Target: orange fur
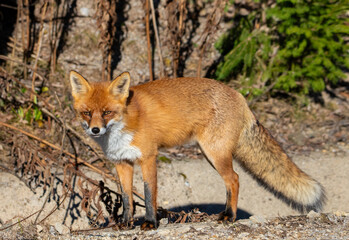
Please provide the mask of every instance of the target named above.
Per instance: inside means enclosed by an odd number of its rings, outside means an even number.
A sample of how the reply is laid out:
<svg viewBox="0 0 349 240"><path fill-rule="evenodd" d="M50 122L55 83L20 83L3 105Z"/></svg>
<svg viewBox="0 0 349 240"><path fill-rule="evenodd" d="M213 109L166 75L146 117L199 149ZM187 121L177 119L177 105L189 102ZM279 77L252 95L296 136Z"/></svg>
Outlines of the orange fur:
<svg viewBox="0 0 349 240"><path fill-rule="evenodd" d="M242 95L225 85L214 80L202 78L183 78L159 80L129 88L130 78L129 73L124 73L111 82L103 82L89 83L79 74L71 71L72 94L75 101L74 106L84 122L86 131L102 146L108 158L116 162L119 177L125 193L132 201L132 169L135 162L141 165L143 177L145 183L146 221L142 228L146 229L157 226L156 212L157 206L156 202L157 192L156 161L157 149L163 146L167 147L182 144L188 141L196 141L207 158L222 177L225 183L227 191L227 199L226 210L221 214L220 219L233 221L236 217L239 186L238 175L233 171L232 157L236 158L254 177L279 197L287 202L292 206L300 210L320 209L325 198L322 186L299 169L287 156L278 144L258 122L251 111ZM127 218L131 213L125 213Z"/></svg>

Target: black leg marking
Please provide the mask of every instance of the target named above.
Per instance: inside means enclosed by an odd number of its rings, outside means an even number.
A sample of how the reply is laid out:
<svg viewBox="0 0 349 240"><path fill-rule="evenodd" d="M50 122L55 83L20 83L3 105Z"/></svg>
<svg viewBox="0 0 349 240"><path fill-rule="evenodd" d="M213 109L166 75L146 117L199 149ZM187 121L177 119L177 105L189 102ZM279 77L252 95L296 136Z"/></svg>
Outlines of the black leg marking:
<svg viewBox="0 0 349 240"><path fill-rule="evenodd" d="M231 191L227 191L226 194L226 207L225 211L224 211L219 214L218 221L221 222L232 222L234 221L236 216L235 215L232 210L231 203L231 198L232 196Z"/></svg>
<svg viewBox="0 0 349 240"><path fill-rule="evenodd" d="M142 224L141 229L144 230L148 230L153 229L158 227L156 215L156 208L155 210L152 204L153 200L152 192L149 188L148 183L145 182L144 185L145 203L146 209L145 222Z"/></svg>
<svg viewBox="0 0 349 240"><path fill-rule="evenodd" d="M125 222L128 222L130 220L131 216L130 204L128 195L123 193L122 195L123 205L123 218Z"/></svg>
<svg viewBox="0 0 349 240"><path fill-rule="evenodd" d="M123 218L121 223L120 226L121 229L127 229L132 228L134 223L133 218L133 213L131 210L131 205L129 205L134 203L130 203L129 197L127 194L123 193L122 192L123 210Z"/></svg>

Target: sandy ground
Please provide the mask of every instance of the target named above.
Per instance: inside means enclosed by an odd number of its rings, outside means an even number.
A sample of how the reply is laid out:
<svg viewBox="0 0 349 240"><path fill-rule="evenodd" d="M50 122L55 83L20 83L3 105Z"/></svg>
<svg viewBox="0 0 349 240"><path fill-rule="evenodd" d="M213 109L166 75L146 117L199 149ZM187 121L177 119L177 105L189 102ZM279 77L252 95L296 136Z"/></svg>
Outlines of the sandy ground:
<svg viewBox="0 0 349 240"><path fill-rule="evenodd" d="M160 162L158 167L159 187L158 202L161 207L178 211L183 210L189 210L196 207L210 214L215 214L223 210L225 201L225 188L221 178L206 160L174 160L170 163ZM299 167L319 181L325 187L328 199L323 212L331 212L338 211L349 212L349 180L348 176L349 166L349 149L346 145L339 154L315 152L307 156L293 156L294 160ZM31 191L16 177L10 174L0 171L0 194L1 198L0 213L0 219L3 226L16 222L41 208L46 196L40 189L35 194ZM238 215L239 219L248 218L252 215L267 217L294 215L299 214L260 186L235 163L235 169L240 177L240 193L238 207ZM67 212L64 205L43 223L46 226L53 226L57 228L67 226L73 229L89 229L88 220L85 214L77 209ZM143 187L139 166L135 172L135 185L138 191L142 192ZM45 216L55 205L54 201L49 201L45 207L45 212L40 216ZM135 215L140 216L144 214L144 208L138 207ZM80 200L76 198L72 201L77 205ZM29 223L35 221L33 217L28 220ZM90 172L91 177L98 177Z"/></svg>
<svg viewBox="0 0 349 240"><path fill-rule="evenodd" d="M216 171L204 160L182 160L180 161L174 161L170 164L160 164L159 169L159 204L167 209L175 208L179 210L183 208L190 208L197 207L202 211L210 213L218 213L224 209L225 199L225 189L223 181ZM328 200L323 211L326 212L331 212L336 210L349 211L349 180L348 176L349 164L349 155L344 153L337 156L331 154L313 153L308 156L294 156L293 159L299 167L317 180L325 187ZM284 203L276 198L270 193L260 186L237 164L235 164L235 171L239 174L240 180L240 190L238 207L239 209L238 218L247 218L251 215L259 215L267 217L277 216L298 215L299 213L293 210ZM137 175L137 184L141 178ZM141 186L137 185L137 189L141 189Z"/></svg>

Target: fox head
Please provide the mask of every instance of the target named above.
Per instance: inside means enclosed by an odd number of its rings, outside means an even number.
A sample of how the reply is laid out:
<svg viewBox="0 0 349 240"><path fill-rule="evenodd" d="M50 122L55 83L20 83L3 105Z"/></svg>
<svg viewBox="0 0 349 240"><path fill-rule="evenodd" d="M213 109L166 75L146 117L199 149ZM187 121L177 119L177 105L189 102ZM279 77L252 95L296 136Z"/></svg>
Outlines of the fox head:
<svg viewBox="0 0 349 240"><path fill-rule="evenodd" d="M74 108L82 120L82 126L90 136L99 137L106 133L108 128L115 123L122 121L124 111L126 106L126 102L129 94L130 76L128 72L123 73L110 82L88 82L85 78L75 71L70 71L70 80L74 102Z"/></svg>

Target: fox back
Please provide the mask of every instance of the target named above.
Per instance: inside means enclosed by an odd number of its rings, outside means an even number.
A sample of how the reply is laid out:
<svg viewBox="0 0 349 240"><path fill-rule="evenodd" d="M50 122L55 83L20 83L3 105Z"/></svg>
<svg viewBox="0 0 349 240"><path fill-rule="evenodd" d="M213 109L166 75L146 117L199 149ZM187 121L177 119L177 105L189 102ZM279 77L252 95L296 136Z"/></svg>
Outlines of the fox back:
<svg viewBox="0 0 349 240"><path fill-rule="evenodd" d="M182 144L188 141L197 141L198 136L211 130L212 138L219 138L223 135L229 136L226 143L222 144L232 150L242 130L243 125L248 121L252 122L254 118L241 94L224 85L210 79L183 78L159 80L130 88L128 92L123 91L123 87L129 86L129 82L123 83L121 88L119 84L125 78L119 77L111 83L105 82L95 82L89 83L83 79L79 85L72 88L80 91L73 92L74 106L82 120L82 124L87 133L101 145L105 153L115 144L107 144L106 138L117 139L123 143L130 143L134 141L143 146L142 141L156 143L156 147ZM215 128L214 126L228 126L223 128ZM128 160L134 160L140 153L136 153L134 158ZM108 137L111 133L118 137ZM137 133L137 139L133 139L135 133ZM125 156L119 154L120 159Z"/></svg>

